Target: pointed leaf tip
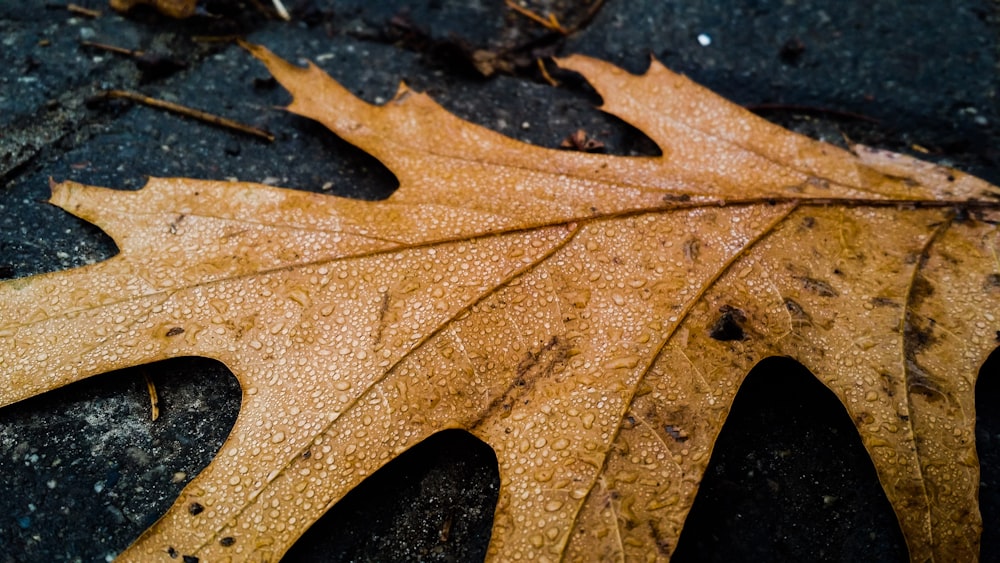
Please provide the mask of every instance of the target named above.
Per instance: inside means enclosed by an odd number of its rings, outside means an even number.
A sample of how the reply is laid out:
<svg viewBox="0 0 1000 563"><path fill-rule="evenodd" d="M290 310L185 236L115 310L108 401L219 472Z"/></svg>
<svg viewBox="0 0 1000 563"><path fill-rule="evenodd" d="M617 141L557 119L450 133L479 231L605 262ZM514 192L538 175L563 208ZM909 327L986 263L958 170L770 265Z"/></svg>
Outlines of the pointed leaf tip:
<svg viewBox="0 0 1000 563"><path fill-rule="evenodd" d="M300 67L281 58L265 47L241 41L240 45L263 63L271 74L292 96L293 100L285 109L290 112L314 119L322 123L346 140L353 143L348 132L358 128L363 120L373 121L377 116L371 112L377 107L356 96L346 88L309 60L306 67Z"/></svg>
<svg viewBox="0 0 1000 563"><path fill-rule="evenodd" d="M238 40L238 44L249 52L253 56L262 62L268 69L275 79L284 84L297 74L301 74L310 70L313 65L310 64L310 68L303 68L295 65L276 55L270 50L265 47L247 42L242 40Z"/></svg>
<svg viewBox="0 0 1000 563"><path fill-rule="evenodd" d="M74 188L82 185L75 182L68 180L57 182L50 176L49 180L50 196L48 200L50 204L63 209L67 211L72 212L68 205L71 198L71 193Z"/></svg>

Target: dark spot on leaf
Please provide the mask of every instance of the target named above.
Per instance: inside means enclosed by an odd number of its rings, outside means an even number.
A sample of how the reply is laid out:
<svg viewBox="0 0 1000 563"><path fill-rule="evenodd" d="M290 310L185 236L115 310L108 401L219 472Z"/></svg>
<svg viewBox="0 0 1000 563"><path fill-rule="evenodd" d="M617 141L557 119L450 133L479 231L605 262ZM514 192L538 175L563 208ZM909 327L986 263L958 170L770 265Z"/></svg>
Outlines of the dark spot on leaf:
<svg viewBox="0 0 1000 563"><path fill-rule="evenodd" d="M918 361L918 356L920 352L936 342L938 338L935 333L937 323L935 319L914 314L908 312L904 329L904 347L906 388L909 393L921 395L933 402L943 399L951 400L949 396L932 374L927 371ZM917 279L923 278L918 275L914 282L914 286L918 286Z"/></svg>
<svg viewBox="0 0 1000 563"><path fill-rule="evenodd" d="M176 559L179 555L175 548L171 547L173 546L168 546L167 551L168 556L174 559Z"/></svg>
<svg viewBox="0 0 1000 563"><path fill-rule="evenodd" d="M794 319L809 319L810 315L807 314L799 303L790 298L786 297L783 301L786 309Z"/></svg>
<svg viewBox="0 0 1000 563"><path fill-rule="evenodd" d="M904 498L920 498L920 496L926 494L922 481L917 479L911 479L909 480L901 480L896 485L901 494L907 496Z"/></svg>
<svg viewBox="0 0 1000 563"><path fill-rule="evenodd" d="M804 289L822 297L837 297L839 294L828 282L814 278L804 276L799 278L802 283Z"/></svg>
<svg viewBox="0 0 1000 563"><path fill-rule="evenodd" d="M961 258L955 254L944 249L938 249L938 256L944 261L950 265L954 266L960 269L962 268Z"/></svg>
<svg viewBox="0 0 1000 563"><path fill-rule="evenodd" d="M815 226L816 222L816 218L811 216L807 216L802 219L802 224L806 229L811 229Z"/></svg>
<svg viewBox="0 0 1000 563"><path fill-rule="evenodd" d="M935 402L947 397L939 385L935 382L921 370L917 369L907 377L908 381L907 385L908 391L912 394L918 394L926 397L928 401Z"/></svg>
<svg viewBox="0 0 1000 563"><path fill-rule="evenodd" d="M994 289L1000 289L1000 274L996 273L991 273L986 276L986 280L984 284L984 289L989 290Z"/></svg>
<svg viewBox="0 0 1000 563"><path fill-rule="evenodd" d="M185 332L184 328L178 327L172 327L166 332L166 336L169 337L179 335Z"/></svg>
<svg viewBox="0 0 1000 563"><path fill-rule="evenodd" d="M855 422L858 426L870 424L875 421L873 415L867 412L859 412L854 418Z"/></svg>
<svg viewBox="0 0 1000 563"><path fill-rule="evenodd" d="M927 297L931 296L935 290L934 286L922 275L918 273L914 278L910 291L909 300L909 307L916 308Z"/></svg>
<svg viewBox="0 0 1000 563"><path fill-rule="evenodd" d="M204 507L200 503L194 502L188 506L188 511L190 515L195 516L202 513L204 511Z"/></svg>
<svg viewBox="0 0 1000 563"><path fill-rule="evenodd" d="M935 342L938 338L933 335L937 323L933 319L920 317L912 314L908 314L904 328L905 332L905 347L908 360L912 356Z"/></svg>
<svg viewBox="0 0 1000 563"><path fill-rule="evenodd" d="M681 195L673 194L666 194L661 198L666 202L687 202L691 200L690 195L686 194L679 194Z"/></svg>
<svg viewBox="0 0 1000 563"><path fill-rule="evenodd" d="M682 443L688 441L688 434L683 430L673 425L665 425L664 430L676 441Z"/></svg>
<svg viewBox="0 0 1000 563"><path fill-rule="evenodd" d="M229 547L235 544L236 540L230 536L226 536L219 540L220 545L224 547Z"/></svg>
<svg viewBox="0 0 1000 563"><path fill-rule="evenodd" d="M547 342L541 343L537 352L529 350L518 364L516 376L505 392L495 398L483 413L480 418L471 424L472 429L484 421L489 414L496 409L510 410L515 402L520 402L521 398L527 394L538 380L561 372L569 355L572 345L567 339L554 336ZM526 399L523 404L529 404Z"/></svg>
<svg viewBox="0 0 1000 563"><path fill-rule="evenodd" d="M956 206L953 218L953 221L958 224L964 223L970 220L971 218L968 208L960 206Z"/></svg>
<svg viewBox="0 0 1000 563"><path fill-rule="evenodd" d="M683 250L685 256L689 261L694 262L696 261L700 253L700 241L696 238L691 238L684 243Z"/></svg>
<svg viewBox="0 0 1000 563"><path fill-rule="evenodd" d="M876 307L887 307L898 308L900 305L891 299L884 297L875 297L870 300L871 304Z"/></svg>
<svg viewBox="0 0 1000 563"><path fill-rule="evenodd" d="M896 174L882 173L885 178L899 182L908 187L915 187L918 183L910 177Z"/></svg>
<svg viewBox="0 0 1000 563"><path fill-rule="evenodd" d="M829 190L830 186L829 181L825 179L816 177L811 177L806 181L806 185L817 188L825 190Z"/></svg>
<svg viewBox="0 0 1000 563"><path fill-rule="evenodd" d="M186 563L199 563L199 558L195 556L188 555L184 555L183 558L183 562Z"/></svg>
<svg viewBox="0 0 1000 563"><path fill-rule="evenodd" d="M648 524L652 536L660 554L665 557L670 557L673 550L673 545L665 538L663 538L654 522L647 520L647 526Z"/></svg>
<svg viewBox="0 0 1000 563"><path fill-rule="evenodd" d="M171 234L177 234L179 225L185 218L185 214L179 214L175 220L168 225L168 228Z"/></svg>
<svg viewBox="0 0 1000 563"><path fill-rule="evenodd" d="M745 339L745 334L741 325L746 319L745 314L740 310L728 305L723 305L719 310L721 315L715 322L709 332L710 337L716 340L725 342L732 341L741 341Z"/></svg>
<svg viewBox="0 0 1000 563"><path fill-rule="evenodd" d="M879 374L882 381L881 389L890 397L894 396L895 392L895 385L894 378L892 374L887 372L883 372Z"/></svg>

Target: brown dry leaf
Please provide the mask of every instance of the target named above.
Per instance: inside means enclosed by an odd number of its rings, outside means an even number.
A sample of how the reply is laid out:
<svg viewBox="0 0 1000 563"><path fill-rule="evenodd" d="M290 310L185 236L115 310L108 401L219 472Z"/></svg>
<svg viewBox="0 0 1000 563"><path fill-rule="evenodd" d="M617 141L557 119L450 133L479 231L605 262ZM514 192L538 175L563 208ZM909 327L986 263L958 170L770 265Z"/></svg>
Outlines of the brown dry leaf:
<svg viewBox="0 0 1000 563"><path fill-rule="evenodd" d="M978 369L995 345L1000 288L997 188L962 173L863 146L847 151L796 135L754 116L655 63L643 77L576 55L558 63L585 76L605 96L605 109L641 129L662 148L663 157L629 158L536 148L462 121L404 85L393 101L380 108L361 101L316 68L298 69L259 47L250 48L295 97L289 110L313 118L377 157L399 177L400 187L386 202L355 201L246 183L154 178L139 192L122 192L65 182L55 187L51 202L104 228L119 244L121 255L91 266L0 284L0 397L5 405L101 372L178 356L196 355L220 359L237 375L244 392L242 409L231 435L209 467L188 486L167 514L122 555L122 560L171 561L170 553L213 561L275 561L326 509L383 464L433 433L449 428L465 429L494 447L500 464L501 488L489 553L493 560L644 560L670 557L735 393L752 365L768 355L788 355L803 363L839 397L855 422L900 520L913 560L975 560L979 543L973 391Z"/></svg>

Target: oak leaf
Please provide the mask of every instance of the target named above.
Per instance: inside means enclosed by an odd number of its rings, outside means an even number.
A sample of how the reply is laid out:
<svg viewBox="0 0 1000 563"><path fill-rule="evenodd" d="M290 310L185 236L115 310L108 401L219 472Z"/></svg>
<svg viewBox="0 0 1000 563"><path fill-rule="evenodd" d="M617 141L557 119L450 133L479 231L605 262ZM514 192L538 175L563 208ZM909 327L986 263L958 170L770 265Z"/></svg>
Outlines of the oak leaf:
<svg viewBox="0 0 1000 563"><path fill-rule="evenodd" d="M206 561L277 560L306 528L364 478L411 446L442 429L463 428L492 446L500 464L501 488L489 552L491 559L644 560L670 557L735 393L752 365L769 355L787 355L803 363L836 394L854 421L900 521L913 561L976 559L980 528L973 392L977 370L995 345L1000 289L997 188L973 177L904 156L858 146L846 150L788 133L654 63L642 77L579 55L557 63L581 74L605 97L603 109L638 127L657 143L663 156L631 158L536 148L463 121L405 85L384 107L365 104L312 65L305 70L250 46L295 99L288 110L312 118L378 158L398 176L400 187L386 202L355 201L240 182L154 179L136 193L64 182L54 187L51 202L106 229L122 251L111 260L77 269L4 282L0 287L0 403L8 404L95 374L172 357L198 355L222 360L241 382L244 402L232 433L211 464L185 488L171 509L121 556L122 560L169 561L180 554Z"/></svg>

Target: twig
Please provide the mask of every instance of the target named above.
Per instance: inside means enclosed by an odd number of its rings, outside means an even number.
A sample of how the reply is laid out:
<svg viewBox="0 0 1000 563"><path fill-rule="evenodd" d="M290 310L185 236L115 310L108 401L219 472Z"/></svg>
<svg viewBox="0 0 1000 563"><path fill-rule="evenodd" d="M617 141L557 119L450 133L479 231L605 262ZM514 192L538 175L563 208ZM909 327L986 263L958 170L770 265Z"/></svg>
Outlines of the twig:
<svg viewBox="0 0 1000 563"><path fill-rule="evenodd" d="M218 126L232 129L265 139L270 142L274 141L275 136L264 130L240 123L233 120L170 102L153 98L133 92L121 90L109 90L102 93L104 97L116 99L125 99L137 102L152 107L161 109L203 121Z"/></svg>
<svg viewBox="0 0 1000 563"><path fill-rule="evenodd" d="M274 7L280 18L286 21L290 21L290 16L287 10L283 4L281 0L272 0Z"/></svg>
<svg viewBox="0 0 1000 563"><path fill-rule="evenodd" d="M98 18L102 15L100 11L83 7L74 3L67 3L66 8L69 12L91 18Z"/></svg>
<svg viewBox="0 0 1000 563"><path fill-rule="evenodd" d="M80 46L93 48L137 58L145 56L145 52L140 50L132 50L125 48L107 44L82 40L80 42Z"/></svg>
<svg viewBox="0 0 1000 563"><path fill-rule="evenodd" d="M550 30L558 33L562 35L568 35L569 31L561 25L554 14L549 13L547 18L542 16L531 10L519 5L513 0L505 0L507 7Z"/></svg>
<svg viewBox="0 0 1000 563"><path fill-rule="evenodd" d="M168 75L187 66L186 62L171 57L148 53L141 50L133 50L113 45L88 41L81 41L80 46L92 48L126 56L134 60L137 66L144 73L144 80L149 78Z"/></svg>
<svg viewBox="0 0 1000 563"><path fill-rule="evenodd" d="M541 73L543 78L548 82L550 86L555 87L559 87L559 82L554 79L548 72L543 60L540 56L536 61L537 65Z"/></svg>
<svg viewBox="0 0 1000 563"><path fill-rule="evenodd" d="M532 52L534 49L560 41L567 36L572 35L589 25L597 15L605 4L605 0L595 0L588 8L583 17L571 25L567 28L560 27L560 31L553 31L546 25L550 32L543 35L520 44L515 45L499 50L497 54L499 58L507 57L515 53L528 52ZM517 11L520 7L515 5L511 8ZM506 0L509 6L513 0Z"/></svg>
<svg viewBox="0 0 1000 563"><path fill-rule="evenodd" d="M156 421L160 415L158 394L154 383L148 374L144 372L143 374L151 404L151 420Z"/></svg>

